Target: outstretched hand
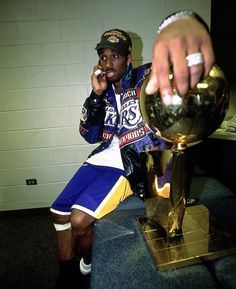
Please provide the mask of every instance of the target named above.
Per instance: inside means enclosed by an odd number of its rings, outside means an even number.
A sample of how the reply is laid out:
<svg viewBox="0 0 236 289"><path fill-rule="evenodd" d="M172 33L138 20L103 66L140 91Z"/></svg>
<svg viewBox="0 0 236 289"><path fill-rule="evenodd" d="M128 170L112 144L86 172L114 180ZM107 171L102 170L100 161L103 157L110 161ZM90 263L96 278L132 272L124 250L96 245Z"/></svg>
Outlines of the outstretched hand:
<svg viewBox="0 0 236 289"><path fill-rule="evenodd" d="M203 76L207 76L213 65L215 60L214 53L210 36L205 27L193 17L189 16L173 22L163 29L156 39L153 49L152 67L152 71L150 79L146 88L146 94L154 94L159 88L163 99L167 104L171 102L171 97L173 94L173 90L170 83L169 74L172 66L172 69L174 76L176 87L180 95L185 95L189 88L194 88ZM191 64L187 62L186 57L191 54L199 54L199 51L202 55L203 61L196 64Z"/></svg>

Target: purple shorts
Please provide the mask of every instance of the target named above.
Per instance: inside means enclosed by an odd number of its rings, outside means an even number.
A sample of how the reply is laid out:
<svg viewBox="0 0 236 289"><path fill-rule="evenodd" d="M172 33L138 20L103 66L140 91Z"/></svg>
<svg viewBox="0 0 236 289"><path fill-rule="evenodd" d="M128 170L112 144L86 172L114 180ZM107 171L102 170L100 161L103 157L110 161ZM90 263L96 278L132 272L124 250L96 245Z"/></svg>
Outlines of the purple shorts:
<svg viewBox="0 0 236 289"><path fill-rule="evenodd" d="M98 219L109 213L117 207L121 201L133 193L129 183L125 176L125 171L111 167L92 165L88 163L84 163L79 169L66 186L62 192L54 202L49 210L60 215L70 215L73 208L80 210Z"/></svg>

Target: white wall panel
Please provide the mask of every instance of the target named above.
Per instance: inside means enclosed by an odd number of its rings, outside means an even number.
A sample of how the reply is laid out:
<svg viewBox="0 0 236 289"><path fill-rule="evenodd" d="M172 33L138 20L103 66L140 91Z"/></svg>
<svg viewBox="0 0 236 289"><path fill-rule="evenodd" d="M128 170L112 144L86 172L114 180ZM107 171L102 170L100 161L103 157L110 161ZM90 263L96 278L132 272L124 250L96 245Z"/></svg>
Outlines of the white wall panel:
<svg viewBox="0 0 236 289"><path fill-rule="evenodd" d="M80 0L0 0L0 210L9 210L49 206L96 145L88 145L79 134L78 127L82 105L91 90L90 77L93 67L98 61L95 49L96 44L99 40L101 33L108 29L117 27L128 31L133 39L133 59L135 65L150 61L152 45L158 25L165 16L174 11L188 8L196 11L210 24L210 0L183 0L179 1L171 0L120 0L118 4L108 0L101 1L93 0L86 1ZM25 179L37 179L38 184L34 186L26 186Z"/></svg>

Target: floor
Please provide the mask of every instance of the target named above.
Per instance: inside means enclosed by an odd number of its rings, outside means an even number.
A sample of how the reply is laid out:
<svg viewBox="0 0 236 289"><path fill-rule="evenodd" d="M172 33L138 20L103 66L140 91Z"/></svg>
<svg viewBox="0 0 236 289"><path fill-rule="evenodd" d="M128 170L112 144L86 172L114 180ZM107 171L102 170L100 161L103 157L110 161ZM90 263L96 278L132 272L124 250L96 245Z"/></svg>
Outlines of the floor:
<svg viewBox="0 0 236 289"><path fill-rule="evenodd" d="M36 213L33 209L26 212L10 214L0 214L0 271L1 289L51 289L58 274L58 263L57 258L55 234L50 215L47 210Z"/></svg>

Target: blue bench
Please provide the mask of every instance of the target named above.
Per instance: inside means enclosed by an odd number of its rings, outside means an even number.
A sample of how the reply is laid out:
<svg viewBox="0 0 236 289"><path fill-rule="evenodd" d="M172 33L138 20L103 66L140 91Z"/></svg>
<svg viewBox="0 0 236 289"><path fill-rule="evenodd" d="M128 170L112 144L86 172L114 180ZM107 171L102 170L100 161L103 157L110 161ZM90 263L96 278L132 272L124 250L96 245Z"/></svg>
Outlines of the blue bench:
<svg viewBox="0 0 236 289"><path fill-rule="evenodd" d="M221 288L228 289L236 289L236 255L225 257L206 263L193 265L177 269L173 269L163 272L157 271L138 225L138 217L145 215L145 210L144 203L135 196L131 196L124 201L116 210L102 219L96 222L94 235L94 239L92 261L91 282L90 289L184 289L217 289ZM194 178L192 184L190 196L196 198L198 202L204 204L213 211L236 231L236 199L234 194L216 180L211 178L198 177Z"/></svg>

